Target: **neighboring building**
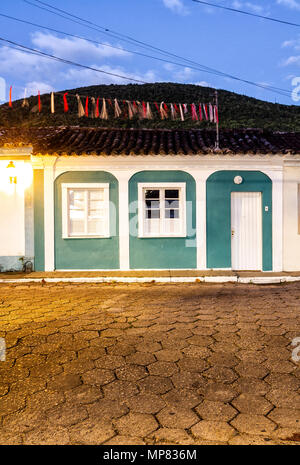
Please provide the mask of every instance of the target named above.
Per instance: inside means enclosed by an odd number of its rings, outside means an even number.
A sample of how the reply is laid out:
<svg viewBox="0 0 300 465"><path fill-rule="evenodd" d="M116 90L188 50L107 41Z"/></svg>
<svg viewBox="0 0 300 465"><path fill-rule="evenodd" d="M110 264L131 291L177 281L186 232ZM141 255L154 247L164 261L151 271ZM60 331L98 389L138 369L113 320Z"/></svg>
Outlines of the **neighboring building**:
<svg viewBox="0 0 300 465"><path fill-rule="evenodd" d="M275 133L259 130L222 130L220 136L220 150L214 149L216 133L212 130L165 130L62 127L58 128L0 129L0 267L2 271L22 268L25 262L33 261L35 270L63 270L220 269L276 271L300 271L300 133Z"/></svg>

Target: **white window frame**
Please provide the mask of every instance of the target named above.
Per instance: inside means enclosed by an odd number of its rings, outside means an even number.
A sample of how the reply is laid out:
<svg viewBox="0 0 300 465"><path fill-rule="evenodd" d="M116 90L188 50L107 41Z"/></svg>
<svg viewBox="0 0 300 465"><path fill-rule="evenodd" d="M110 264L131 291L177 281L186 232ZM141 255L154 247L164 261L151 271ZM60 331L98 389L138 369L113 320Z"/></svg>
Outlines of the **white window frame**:
<svg viewBox="0 0 300 465"><path fill-rule="evenodd" d="M181 183L174 182L170 183L138 183L138 237L144 238L165 237L186 237L187 234L186 229L186 183ZM144 190L157 190L159 189L165 189L169 190L178 189L179 191L179 216L181 228L181 232L174 234L167 233L165 234L161 232L159 234L157 233L149 234L144 231L145 206L144 195ZM162 221L162 212L164 213L165 209L164 202L161 202L160 205L160 218Z"/></svg>
<svg viewBox="0 0 300 465"><path fill-rule="evenodd" d="M64 183L61 185L62 191L62 235L63 239L75 239L98 238L106 238L110 237L110 223L109 200L109 183ZM105 225L105 231L103 235L96 234L70 235L69 207L68 189L80 189L85 190L104 189L104 198L106 214Z"/></svg>

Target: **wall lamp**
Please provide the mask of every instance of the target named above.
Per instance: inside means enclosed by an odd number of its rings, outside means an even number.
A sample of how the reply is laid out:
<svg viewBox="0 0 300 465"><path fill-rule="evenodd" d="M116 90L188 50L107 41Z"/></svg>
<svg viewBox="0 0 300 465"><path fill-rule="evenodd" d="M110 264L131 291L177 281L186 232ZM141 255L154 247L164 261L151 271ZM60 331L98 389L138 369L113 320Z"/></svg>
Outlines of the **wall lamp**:
<svg viewBox="0 0 300 465"><path fill-rule="evenodd" d="M9 178L10 184L17 184L16 168L13 162L14 161L10 161L8 165L7 164L7 168L9 171Z"/></svg>

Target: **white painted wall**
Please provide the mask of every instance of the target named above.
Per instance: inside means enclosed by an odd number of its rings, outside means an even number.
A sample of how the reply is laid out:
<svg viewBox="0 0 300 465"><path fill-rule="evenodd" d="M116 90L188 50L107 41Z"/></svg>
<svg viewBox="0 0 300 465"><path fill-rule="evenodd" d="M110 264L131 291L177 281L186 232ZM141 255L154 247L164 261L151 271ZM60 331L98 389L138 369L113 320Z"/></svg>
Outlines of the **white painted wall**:
<svg viewBox="0 0 300 465"><path fill-rule="evenodd" d="M300 271L300 234L298 234L298 184L300 184L300 164L297 166L286 166L284 170L284 205L283 209L284 221L284 271Z"/></svg>
<svg viewBox="0 0 300 465"><path fill-rule="evenodd" d="M18 187L18 185L10 185L6 170L9 160L1 160L0 163L0 256L25 256L25 212L24 189ZM14 163L21 169L25 162L19 161Z"/></svg>

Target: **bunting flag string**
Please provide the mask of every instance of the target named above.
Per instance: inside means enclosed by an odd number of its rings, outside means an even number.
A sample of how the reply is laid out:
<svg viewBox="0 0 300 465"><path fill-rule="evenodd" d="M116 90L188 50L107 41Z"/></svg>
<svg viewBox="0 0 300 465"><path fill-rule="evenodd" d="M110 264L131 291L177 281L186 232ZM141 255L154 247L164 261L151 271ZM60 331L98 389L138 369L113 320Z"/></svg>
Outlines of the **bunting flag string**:
<svg viewBox="0 0 300 465"><path fill-rule="evenodd" d="M73 107L69 102L72 96L77 99L77 112L78 118L86 117L93 118L99 118L103 120L107 120L112 117L117 118L127 118L131 120L135 117L151 120L157 116L162 120L169 119L173 121L180 120L183 122L188 118L196 122L205 122L219 125L219 117L217 99L212 103L175 103L140 101L136 100L132 101L128 100L83 96L71 94L68 92L51 92L50 97L50 111L52 115L56 111L54 99L56 95L62 95L63 109L65 113L69 112ZM46 111L46 105L43 101L43 108L40 91L38 91L38 103L31 108L31 112L37 112ZM22 107L30 107L27 96L27 90L25 89ZM12 95L13 87L10 85L8 107L13 108ZM82 104L81 98L85 98L85 105ZM101 110L100 103L102 99Z"/></svg>

